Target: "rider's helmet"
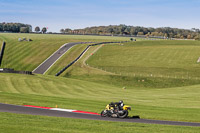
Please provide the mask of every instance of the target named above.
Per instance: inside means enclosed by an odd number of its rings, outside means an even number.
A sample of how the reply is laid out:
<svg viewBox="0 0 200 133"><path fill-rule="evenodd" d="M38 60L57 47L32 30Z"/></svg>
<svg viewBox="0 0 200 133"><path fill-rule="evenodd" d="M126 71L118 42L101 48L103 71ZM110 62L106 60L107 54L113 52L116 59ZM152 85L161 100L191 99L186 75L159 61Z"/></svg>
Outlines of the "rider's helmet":
<svg viewBox="0 0 200 133"><path fill-rule="evenodd" d="M119 102L119 106L122 108L124 105L123 101L121 99Z"/></svg>
<svg viewBox="0 0 200 133"><path fill-rule="evenodd" d="M120 100L119 102L120 104L123 103L123 100Z"/></svg>

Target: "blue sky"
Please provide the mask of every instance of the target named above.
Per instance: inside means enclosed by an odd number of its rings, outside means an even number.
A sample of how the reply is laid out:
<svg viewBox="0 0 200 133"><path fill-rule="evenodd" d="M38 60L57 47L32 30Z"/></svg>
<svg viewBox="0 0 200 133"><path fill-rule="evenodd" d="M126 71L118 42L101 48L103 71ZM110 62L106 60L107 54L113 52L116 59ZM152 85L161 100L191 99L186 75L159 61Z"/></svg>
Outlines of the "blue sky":
<svg viewBox="0 0 200 133"><path fill-rule="evenodd" d="M61 28L73 28L71 29L83 28L91 26L110 25L114 25L123 24L135 26L154 27L172 27L188 29L195 28L200 28L200 0L0 0L0 22L19 22L23 23L30 24L35 28L35 26L48 27L50 31L59 32Z"/></svg>

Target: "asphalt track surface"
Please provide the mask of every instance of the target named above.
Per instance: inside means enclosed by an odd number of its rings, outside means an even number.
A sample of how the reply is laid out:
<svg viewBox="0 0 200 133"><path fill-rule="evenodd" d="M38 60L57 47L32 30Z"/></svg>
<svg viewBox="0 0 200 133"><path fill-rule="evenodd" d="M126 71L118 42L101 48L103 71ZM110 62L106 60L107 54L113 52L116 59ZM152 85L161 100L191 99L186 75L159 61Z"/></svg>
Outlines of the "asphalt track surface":
<svg viewBox="0 0 200 133"><path fill-rule="evenodd" d="M186 126L191 126L200 127L200 123L182 122L170 121L154 120L142 119L130 118L124 119L114 118L102 117L99 115L86 114L69 112L58 111L45 109L35 108L28 107L15 105L5 104L0 103L0 112L6 112L20 114L38 115L45 116L63 117L81 119L99 120L107 121L124 122L138 123L155 124L169 125Z"/></svg>
<svg viewBox="0 0 200 133"><path fill-rule="evenodd" d="M35 69L34 68L33 73L42 74L44 74L57 60L63 55L72 47L79 44L92 43L90 42L75 42L73 43L67 43L62 46L48 58Z"/></svg>

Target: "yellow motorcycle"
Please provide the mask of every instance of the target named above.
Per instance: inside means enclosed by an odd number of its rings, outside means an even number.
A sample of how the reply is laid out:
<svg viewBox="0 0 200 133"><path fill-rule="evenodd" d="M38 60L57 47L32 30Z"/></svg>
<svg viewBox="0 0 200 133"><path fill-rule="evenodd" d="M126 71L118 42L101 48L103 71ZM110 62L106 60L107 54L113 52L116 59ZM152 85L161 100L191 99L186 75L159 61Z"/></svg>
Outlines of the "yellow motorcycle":
<svg viewBox="0 0 200 133"><path fill-rule="evenodd" d="M101 117L107 117L120 118L124 118L128 117L128 113L130 113L127 111L131 110L131 107L127 105L125 105L124 104L123 109L119 109L119 107L115 104L114 106L110 104L108 104L105 109L101 112Z"/></svg>

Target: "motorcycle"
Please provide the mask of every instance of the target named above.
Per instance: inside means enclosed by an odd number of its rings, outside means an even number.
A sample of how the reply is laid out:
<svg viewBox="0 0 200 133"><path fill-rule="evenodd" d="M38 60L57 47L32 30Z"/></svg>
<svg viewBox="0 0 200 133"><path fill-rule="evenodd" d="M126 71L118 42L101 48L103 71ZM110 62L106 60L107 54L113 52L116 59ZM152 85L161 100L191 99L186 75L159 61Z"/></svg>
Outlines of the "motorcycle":
<svg viewBox="0 0 200 133"><path fill-rule="evenodd" d="M123 109L120 110L118 106L116 104L114 107L109 104L108 104L105 109L101 112L101 117L108 117L119 118L123 118L121 119L128 117L128 113L130 113L127 111L131 110L131 107L127 105L125 105L124 104Z"/></svg>

